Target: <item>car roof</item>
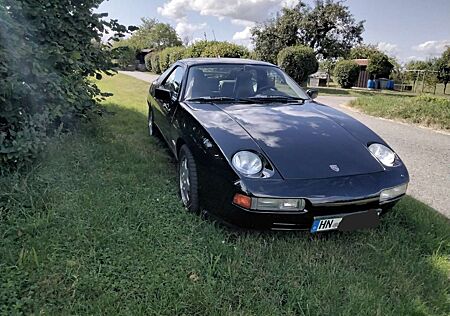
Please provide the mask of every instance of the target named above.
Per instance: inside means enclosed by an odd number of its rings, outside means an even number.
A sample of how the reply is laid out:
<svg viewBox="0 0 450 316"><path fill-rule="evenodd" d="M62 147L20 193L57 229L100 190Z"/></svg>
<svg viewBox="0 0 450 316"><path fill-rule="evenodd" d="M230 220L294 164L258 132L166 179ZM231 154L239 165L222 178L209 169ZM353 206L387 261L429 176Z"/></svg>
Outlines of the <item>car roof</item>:
<svg viewBox="0 0 450 316"><path fill-rule="evenodd" d="M179 63L183 63L189 67L195 65L221 64L236 64L253 65L257 65L274 66L273 64L266 62L248 59L238 58L191 58L187 59L184 59L179 61Z"/></svg>

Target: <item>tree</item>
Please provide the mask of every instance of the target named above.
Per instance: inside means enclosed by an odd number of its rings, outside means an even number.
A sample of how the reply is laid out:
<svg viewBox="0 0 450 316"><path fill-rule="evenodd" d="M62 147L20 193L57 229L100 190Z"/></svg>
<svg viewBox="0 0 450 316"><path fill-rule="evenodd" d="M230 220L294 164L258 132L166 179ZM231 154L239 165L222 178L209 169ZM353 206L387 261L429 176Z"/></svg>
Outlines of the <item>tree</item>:
<svg viewBox="0 0 450 316"><path fill-rule="evenodd" d="M394 67L394 66L389 59L389 57L383 53L379 52L371 55L369 61L367 68L367 71L376 78L389 78L391 72Z"/></svg>
<svg viewBox="0 0 450 316"><path fill-rule="evenodd" d="M309 47L301 46L294 46L292 47L288 47L280 51L278 55L278 65L290 75L297 83L301 84L307 80L308 75L312 74L316 72L318 68L318 63L313 50Z"/></svg>
<svg viewBox="0 0 450 316"><path fill-rule="evenodd" d="M447 46L447 48L442 55L441 58L438 59L437 64L438 75L437 77L439 81L440 82L444 84L444 95L446 92L447 85L450 80L450 46Z"/></svg>
<svg viewBox="0 0 450 316"><path fill-rule="evenodd" d="M133 33L130 38L122 41L117 45L122 46L126 45L131 47L136 50L139 50L148 48L152 48L156 50L161 50L165 48L170 47L181 46L182 43L175 30L170 24L162 23L159 22L155 19L149 19L143 18L142 23L137 31Z"/></svg>
<svg viewBox="0 0 450 316"><path fill-rule="evenodd" d="M298 45L304 45L312 48L318 57L325 59L343 57L347 56L353 46L362 41L361 35L364 30L364 21L357 22L349 11L347 6L343 5L341 1L325 0L316 0L314 8L307 6L301 2L293 8L284 8L277 17L257 26L252 29L252 38L255 46L255 50L261 59L274 63L277 55L279 51L286 47Z"/></svg>
<svg viewBox="0 0 450 316"><path fill-rule="evenodd" d="M350 49L349 59L370 59L371 56L380 52L377 47L376 45L370 44L360 44Z"/></svg>

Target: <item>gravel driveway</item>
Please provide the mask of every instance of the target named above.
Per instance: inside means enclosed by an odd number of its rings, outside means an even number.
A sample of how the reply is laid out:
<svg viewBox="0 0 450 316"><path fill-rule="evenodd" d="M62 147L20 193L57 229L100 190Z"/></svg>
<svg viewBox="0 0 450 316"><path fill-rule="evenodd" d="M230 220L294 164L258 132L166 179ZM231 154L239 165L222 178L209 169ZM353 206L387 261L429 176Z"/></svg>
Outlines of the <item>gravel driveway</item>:
<svg viewBox="0 0 450 316"><path fill-rule="evenodd" d="M429 205L450 219L450 135L435 131L389 120L378 118L360 113L345 106L354 97L322 96L316 99L319 102L336 108L350 115L365 124L379 135L395 149L407 166L410 174L411 181L408 190L408 194ZM119 72L149 82L153 81L159 76L141 72L135 72L121 71Z"/></svg>

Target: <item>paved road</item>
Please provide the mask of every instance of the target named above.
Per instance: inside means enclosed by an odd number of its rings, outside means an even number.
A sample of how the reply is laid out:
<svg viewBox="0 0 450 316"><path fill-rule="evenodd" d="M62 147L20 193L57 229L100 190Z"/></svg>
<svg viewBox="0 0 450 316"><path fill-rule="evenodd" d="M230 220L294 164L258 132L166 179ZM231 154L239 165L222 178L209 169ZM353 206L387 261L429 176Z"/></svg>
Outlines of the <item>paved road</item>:
<svg viewBox="0 0 450 316"><path fill-rule="evenodd" d="M388 143L393 147L408 167L411 179L408 193L414 197L431 206L450 219L450 135L419 127L407 124L400 123L363 114L344 106L347 103L353 99L352 97L345 97L323 96L317 99L317 101L328 105L338 109L348 114L362 122L377 133Z"/></svg>
<svg viewBox="0 0 450 316"><path fill-rule="evenodd" d="M450 219L450 135L423 128L374 117L360 113L349 108L344 105L353 99L352 97L320 96L317 101L328 105L338 109L348 114L362 122L378 134L395 149L407 166L410 173L411 182L408 191L409 194L434 208ZM119 71L122 73L149 82L154 81L158 76L142 72L131 72Z"/></svg>

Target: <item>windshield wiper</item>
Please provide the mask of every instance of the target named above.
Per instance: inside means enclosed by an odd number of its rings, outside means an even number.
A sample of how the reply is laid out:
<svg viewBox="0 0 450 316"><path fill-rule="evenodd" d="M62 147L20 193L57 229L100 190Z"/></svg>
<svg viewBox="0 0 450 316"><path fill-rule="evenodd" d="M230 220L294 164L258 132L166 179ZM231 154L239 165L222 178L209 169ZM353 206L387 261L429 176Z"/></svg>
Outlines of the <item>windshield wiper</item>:
<svg viewBox="0 0 450 316"><path fill-rule="evenodd" d="M230 97L200 97L196 98L190 98L185 100L185 101L192 102L203 102L207 103L216 102L251 102L250 100L238 99Z"/></svg>
<svg viewBox="0 0 450 316"><path fill-rule="evenodd" d="M253 97L249 97L245 100L251 100L263 102L291 102L295 101L296 102L301 101L302 105L307 99L298 97L278 96L255 96Z"/></svg>

